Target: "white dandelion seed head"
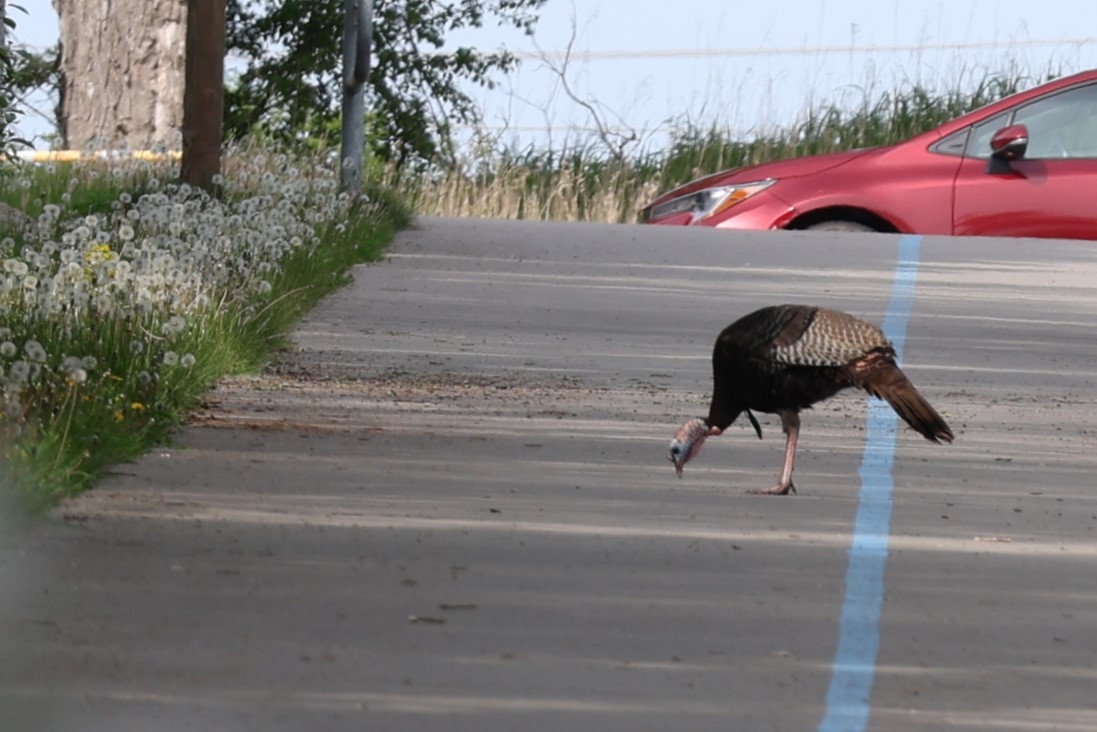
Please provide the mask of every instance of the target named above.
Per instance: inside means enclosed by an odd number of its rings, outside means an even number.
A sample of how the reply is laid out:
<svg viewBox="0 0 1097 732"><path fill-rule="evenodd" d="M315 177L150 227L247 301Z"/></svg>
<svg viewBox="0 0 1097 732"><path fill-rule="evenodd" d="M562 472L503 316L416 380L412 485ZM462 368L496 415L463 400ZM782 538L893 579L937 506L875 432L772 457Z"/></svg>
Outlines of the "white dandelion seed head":
<svg viewBox="0 0 1097 732"><path fill-rule="evenodd" d="M175 315L161 325L161 332L166 336L173 336L182 332L186 327L187 322L185 317L179 315Z"/></svg>
<svg viewBox="0 0 1097 732"><path fill-rule="evenodd" d="M82 358L75 356L67 356L62 361L59 367L60 372L67 375L78 369L82 368Z"/></svg>
<svg viewBox="0 0 1097 732"><path fill-rule="evenodd" d="M26 385L29 381L31 372L31 367L29 363L23 360L19 360L12 363L9 369L9 378L16 384L22 386Z"/></svg>
<svg viewBox="0 0 1097 732"><path fill-rule="evenodd" d="M45 349L39 341L32 339L24 343L24 352L29 359L33 362L40 363L44 363L47 358L47 353Z"/></svg>
<svg viewBox="0 0 1097 732"><path fill-rule="evenodd" d="M14 259L8 259L4 261L4 270L9 273L18 277L24 276L28 273L29 268L25 261Z"/></svg>

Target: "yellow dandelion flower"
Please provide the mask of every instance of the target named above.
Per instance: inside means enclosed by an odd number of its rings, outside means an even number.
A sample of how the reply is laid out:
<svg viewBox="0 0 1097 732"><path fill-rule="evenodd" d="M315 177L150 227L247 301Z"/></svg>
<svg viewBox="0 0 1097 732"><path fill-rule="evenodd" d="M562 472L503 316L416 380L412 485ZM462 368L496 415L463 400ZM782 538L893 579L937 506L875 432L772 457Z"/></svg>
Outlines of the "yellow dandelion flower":
<svg viewBox="0 0 1097 732"><path fill-rule="evenodd" d="M97 244L88 248L84 255L85 261L89 264L97 264L106 261L114 260L115 256L109 244Z"/></svg>
<svg viewBox="0 0 1097 732"><path fill-rule="evenodd" d="M84 258L86 265L84 268L84 274L89 280L93 275L93 268L98 265L104 262L112 261L117 257L109 245L110 244L97 244L89 247L84 254Z"/></svg>

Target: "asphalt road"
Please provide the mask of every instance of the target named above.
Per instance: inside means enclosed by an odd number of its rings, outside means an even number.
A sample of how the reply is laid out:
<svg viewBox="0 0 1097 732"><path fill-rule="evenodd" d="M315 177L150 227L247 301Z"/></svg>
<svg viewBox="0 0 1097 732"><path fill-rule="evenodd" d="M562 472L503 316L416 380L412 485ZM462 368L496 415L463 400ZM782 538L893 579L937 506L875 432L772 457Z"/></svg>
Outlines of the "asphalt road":
<svg viewBox="0 0 1097 732"><path fill-rule="evenodd" d="M729 321L762 305L799 301L840 308L879 323L887 310L896 271L897 237L861 235L749 234L626 226L428 220L399 237L385 263L357 269L355 283L323 303L295 334L298 347L275 373L222 384L174 444L127 466L35 527L8 532L0 546L0 729L7 730L737 730L814 730L827 713L865 445L866 396L848 392L804 415L794 497L753 497L744 490L773 483L784 445L776 418L766 417L762 443L744 422L711 440L679 481L665 458L666 444L681 420L706 413L712 340ZM958 434L953 446L934 446L903 426L896 441L889 543L868 724L869 730L1097 730L1097 451L1093 437L1097 245L1065 242L928 238L921 242L916 290L905 339L905 370Z"/></svg>

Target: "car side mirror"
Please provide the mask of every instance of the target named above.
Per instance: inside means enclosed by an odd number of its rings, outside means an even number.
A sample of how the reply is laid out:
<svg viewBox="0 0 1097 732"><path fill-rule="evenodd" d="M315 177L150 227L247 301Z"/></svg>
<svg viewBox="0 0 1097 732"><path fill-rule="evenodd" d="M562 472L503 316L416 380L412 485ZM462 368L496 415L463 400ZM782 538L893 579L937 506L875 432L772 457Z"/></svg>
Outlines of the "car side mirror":
<svg viewBox="0 0 1097 732"><path fill-rule="evenodd" d="M990 140L992 156L1010 161L1022 158L1026 152L1029 139L1027 127L1023 123L1006 127L997 131Z"/></svg>
<svg viewBox="0 0 1097 732"><path fill-rule="evenodd" d="M1023 158L1027 150L1029 139L1027 127L1021 124L1007 126L995 132L990 141L991 155L991 161L987 172L1003 172L1009 169L1009 163Z"/></svg>

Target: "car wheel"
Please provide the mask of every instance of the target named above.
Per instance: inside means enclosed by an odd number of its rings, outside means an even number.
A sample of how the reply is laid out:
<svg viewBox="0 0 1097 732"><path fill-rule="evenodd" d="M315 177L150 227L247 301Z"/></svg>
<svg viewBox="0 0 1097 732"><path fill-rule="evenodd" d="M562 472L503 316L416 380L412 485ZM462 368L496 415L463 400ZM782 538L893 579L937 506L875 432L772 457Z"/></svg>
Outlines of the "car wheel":
<svg viewBox="0 0 1097 732"><path fill-rule="evenodd" d="M833 220L822 222L808 226L805 230L820 231L851 232L877 232L877 230L867 225L852 221L844 220Z"/></svg>

